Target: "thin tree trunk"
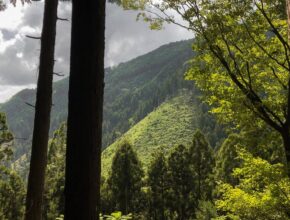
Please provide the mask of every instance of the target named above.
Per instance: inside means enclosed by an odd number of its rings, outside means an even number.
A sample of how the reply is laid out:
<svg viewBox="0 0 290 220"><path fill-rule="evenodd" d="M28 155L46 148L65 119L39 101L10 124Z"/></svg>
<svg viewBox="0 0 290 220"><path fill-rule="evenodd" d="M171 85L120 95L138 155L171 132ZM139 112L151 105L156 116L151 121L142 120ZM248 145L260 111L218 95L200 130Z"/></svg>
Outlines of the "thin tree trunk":
<svg viewBox="0 0 290 220"><path fill-rule="evenodd" d="M289 124L288 126L290 119L289 121L290 113L290 76L289 74L288 87L288 106L287 117L286 122L283 129L282 130L281 134L283 139L283 144L284 146L287 163L288 171L288 175L290 175L290 139ZM286 0L286 11L287 17L288 39L288 45L290 42L290 0Z"/></svg>
<svg viewBox="0 0 290 220"><path fill-rule="evenodd" d="M47 160L47 150L49 134L51 105L52 103L52 85L54 61L54 52L56 32L57 12L58 0L46 0L45 2L43 23L41 39L41 46L39 70L36 99L35 112L34 126L32 142L32 148L27 192L26 201L26 205L25 220L40 220L42 217L42 208L44 187L46 162Z"/></svg>
<svg viewBox="0 0 290 220"><path fill-rule="evenodd" d="M100 206L100 183L101 161L102 131L103 105L104 77L104 50L105 16L105 0L73 0L72 19L71 58L69 89L68 124L67 137L66 167L65 182L65 220L95 220L99 218Z"/></svg>
<svg viewBox="0 0 290 220"><path fill-rule="evenodd" d="M290 162L290 133L288 128L286 126L281 133L281 135L283 140L283 144L285 152L286 160L287 161L288 173L290 174L289 164Z"/></svg>
<svg viewBox="0 0 290 220"><path fill-rule="evenodd" d="M287 17L288 31L288 43L290 43L290 0L286 0L286 9Z"/></svg>

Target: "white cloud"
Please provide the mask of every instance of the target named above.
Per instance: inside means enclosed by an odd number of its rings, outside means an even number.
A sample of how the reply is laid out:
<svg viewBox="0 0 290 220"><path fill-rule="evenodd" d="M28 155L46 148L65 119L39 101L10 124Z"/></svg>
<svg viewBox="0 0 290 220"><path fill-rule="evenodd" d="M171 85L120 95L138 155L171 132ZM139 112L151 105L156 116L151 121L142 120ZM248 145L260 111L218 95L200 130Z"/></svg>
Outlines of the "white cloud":
<svg viewBox="0 0 290 220"><path fill-rule="evenodd" d="M0 12L0 29L6 29L10 31L13 31L17 29L18 27L22 22L22 20L24 13L28 6L27 5L23 6L21 4L17 4L17 7L15 7L8 3L7 8L5 11Z"/></svg>
<svg viewBox="0 0 290 220"><path fill-rule="evenodd" d="M13 39L7 40L5 41L3 37L3 33L1 31L0 34L0 54L4 54L7 48L15 44L16 40L17 39Z"/></svg>

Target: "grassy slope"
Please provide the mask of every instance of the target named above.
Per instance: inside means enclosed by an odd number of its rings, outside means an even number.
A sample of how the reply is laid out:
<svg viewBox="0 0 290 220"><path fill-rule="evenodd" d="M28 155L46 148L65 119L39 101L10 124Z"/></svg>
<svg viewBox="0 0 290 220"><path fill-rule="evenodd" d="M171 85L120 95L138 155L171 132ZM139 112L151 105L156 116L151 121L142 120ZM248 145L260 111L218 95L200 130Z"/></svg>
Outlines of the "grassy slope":
<svg viewBox="0 0 290 220"><path fill-rule="evenodd" d="M162 146L163 146L165 152L169 152L172 147L179 144L186 144L190 143L195 128L194 121L195 117L194 106L191 96L186 90L184 93L167 101L162 104L155 110L133 127L120 138L106 149L103 153L103 160L102 164L103 172L103 176L107 177L113 156L119 144L123 139L127 139L134 147L138 155L142 162L145 169L147 168L150 162L152 153Z"/></svg>

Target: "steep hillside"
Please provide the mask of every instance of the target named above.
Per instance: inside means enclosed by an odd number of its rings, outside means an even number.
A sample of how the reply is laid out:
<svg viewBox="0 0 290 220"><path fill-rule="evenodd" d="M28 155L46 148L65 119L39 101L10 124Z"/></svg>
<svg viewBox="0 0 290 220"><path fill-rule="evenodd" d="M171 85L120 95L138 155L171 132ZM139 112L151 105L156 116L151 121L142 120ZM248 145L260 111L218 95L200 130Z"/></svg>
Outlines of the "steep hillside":
<svg viewBox="0 0 290 220"><path fill-rule="evenodd" d="M187 82L183 80L183 75L186 67L185 62L194 55L191 48L191 40L188 40L165 45L147 54L112 68L106 69L105 86L104 121L103 126L104 130L103 135L103 146L107 146L143 118L167 98L174 97L180 88L192 88L192 82ZM35 90L27 89L18 93L7 102L0 106L0 111L4 111L7 115L9 126L17 138L18 145L16 155L20 156L28 151L30 145L32 132L34 108L28 105L27 103L34 105L35 100ZM53 102L51 122L51 131L55 130L62 121L66 120L67 112L67 104L68 78L54 83Z"/></svg>
<svg viewBox="0 0 290 220"><path fill-rule="evenodd" d="M117 147L125 140L129 141L133 146L142 162L145 170L151 161L152 155L161 146L165 154L169 153L172 147L181 144L187 145L191 143L195 129L200 129L204 131L210 140L215 130L218 130L218 125L205 115L200 112L199 105L199 101L195 94L187 90L182 90L177 96L166 101L123 135L123 136L103 151L102 165L103 171L103 176L107 176ZM201 119L212 124L213 129L209 133L206 127L199 123ZM221 139L223 135L221 131L220 135L218 132L213 135L218 135L217 139Z"/></svg>

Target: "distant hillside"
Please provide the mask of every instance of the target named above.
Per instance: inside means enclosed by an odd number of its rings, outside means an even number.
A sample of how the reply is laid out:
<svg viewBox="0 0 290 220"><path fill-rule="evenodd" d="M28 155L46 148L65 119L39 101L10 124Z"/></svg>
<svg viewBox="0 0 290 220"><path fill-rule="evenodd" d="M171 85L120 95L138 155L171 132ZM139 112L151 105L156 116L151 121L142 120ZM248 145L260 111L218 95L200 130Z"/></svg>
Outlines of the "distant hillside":
<svg viewBox="0 0 290 220"><path fill-rule="evenodd" d="M189 94L180 95L169 100L160 105L157 109L152 112L127 132L115 142L104 150L103 155L103 175L106 175L111 165L111 161L116 151L116 149L123 139L128 140L134 147L145 168L150 161L151 154L158 148L164 146L168 151L172 146L183 143L185 144L190 142L193 132L195 128L194 123L195 116L193 108L193 103Z"/></svg>
<svg viewBox="0 0 290 220"><path fill-rule="evenodd" d="M168 155L168 154L174 146L181 144L187 145L191 143L194 131L198 129L202 130L205 133L209 140L213 140L215 142L220 141L224 136L223 132L215 122L206 113L202 113L200 109L200 102L198 99L197 94L187 90L182 90L176 97L169 99L163 103L156 109L128 131L124 135L111 145L104 150L102 156L102 175L106 177L110 169L112 160L118 147L123 140L127 140L132 144L140 159L145 170L147 169L152 157L152 154L161 147L164 153ZM208 128L207 125L200 124L201 121L211 124L212 128Z"/></svg>
<svg viewBox="0 0 290 220"><path fill-rule="evenodd" d="M131 127L137 123L158 106L165 100L176 95L181 88L193 88L192 82L187 82L183 80L183 75L186 68L185 64L194 54L191 48L191 40L188 40L165 45L147 54L112 68L106 69L105 86L105 93L103 133L103 147L107 146L119 137ZM7 102L0 106L0 111L4 111L7 115L9 125L14 134L18 143L16 151L16 157L20 156L28 152L30 147L33 122L34 108L25 103L35 104L35 90L31 89L25 89L14 96ZM55 130L61 122L66 120L67 114L67 106L68 78L54 83L53 98L53 104L51 122L51 131Z"/></svg>

